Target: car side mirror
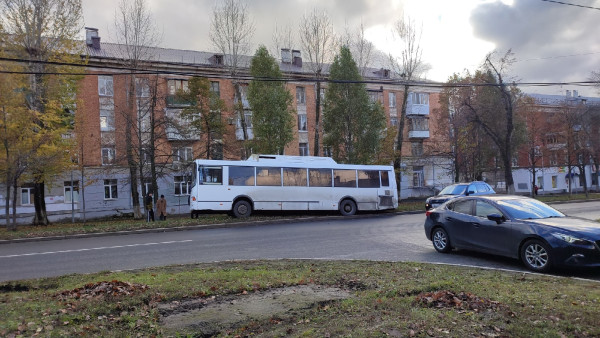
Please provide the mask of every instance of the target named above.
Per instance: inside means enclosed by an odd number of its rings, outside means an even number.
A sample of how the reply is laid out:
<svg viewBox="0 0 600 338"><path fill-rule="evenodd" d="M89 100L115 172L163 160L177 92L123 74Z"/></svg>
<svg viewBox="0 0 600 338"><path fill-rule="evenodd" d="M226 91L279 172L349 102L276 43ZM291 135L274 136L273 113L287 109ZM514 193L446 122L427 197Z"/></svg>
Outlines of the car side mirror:
<svg viewBox="0 0 600 338"><path fill-rule="evenodd" d="M505 220L503 216L499 214L494 213L487 216L488 219L492 221L494 221L498 224L500 224L504 222Z"/></svg>
<svg viewBox="0 0 600 338"><path fill-rule="evenodd" d="M467 190L466 196L473 195L471 194L475 194L475 191L473 190L469 190L468 192Z"/></svg>

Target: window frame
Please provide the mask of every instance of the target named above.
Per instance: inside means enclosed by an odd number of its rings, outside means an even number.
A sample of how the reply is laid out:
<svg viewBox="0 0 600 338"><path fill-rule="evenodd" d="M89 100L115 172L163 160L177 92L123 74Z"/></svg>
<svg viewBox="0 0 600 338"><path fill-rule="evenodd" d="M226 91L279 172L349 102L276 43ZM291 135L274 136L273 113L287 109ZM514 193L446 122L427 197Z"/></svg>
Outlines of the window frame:
<svg viewBox="0 0 600 338"><path fill-rule="evenodd" d="M116 179L104 179L104 200L114 200L118 199L118 180Z"/></svg>

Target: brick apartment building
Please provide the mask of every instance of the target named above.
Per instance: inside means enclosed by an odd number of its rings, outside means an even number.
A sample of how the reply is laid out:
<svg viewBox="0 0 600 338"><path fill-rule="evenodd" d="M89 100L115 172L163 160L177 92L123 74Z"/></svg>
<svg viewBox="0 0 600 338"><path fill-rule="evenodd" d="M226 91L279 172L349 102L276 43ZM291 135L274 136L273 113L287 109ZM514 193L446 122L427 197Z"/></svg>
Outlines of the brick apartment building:
<svg viewBox="0 0 600 338"><path fill-rule="evenodd" d="M554 95L528 94L535 101L531 109L532 114L527 126L534 136L531 142L524 144L516 151L513 161L513 177L515 185L515 193L526 194L532 191L532 185L538 185L538 194L547 194L568 192L570 183L572 192L582 192L584 181L590 191L600 191L596 169L593 158L598 159L600 155L598 145L600 138L600 120L596 118L600 107L600 98L579 96L577 90L566 90L565 95ZM502 170L495 172L486 172L486 179L500 190L505 187L502 184L504 180ZM535 167L535 177L533 174L532 161ZM596 139L595 145L590 141ZM583 174L587 179L582 179ZM580 167L584 168L583 173Z"/></svg>
<svg viewBox="0 0 600 338"><path fill-rule="evenodd" d="M137 135L128 138L127 119L139 130L142 140L147 137L149 118L164 122L155 130L157 139L154 155L157 163L161 164L158 192L167 198L169 214L188 213L189 173L188 163L195 158L206 158L205 147L206 137L197 132L184 132L180 127L187 123L180 118L180 110L186 106L173 95L179 89L186 89L190 76L200 76L209 79L212 91L217 92L228 108L221 113L228 129L222 140L216 143L212 157L239 161L243 155L243 136L240 120L234 112L234 86L223 64L223 55L213 53L148 47L146 53L152 57L144 63L144 74L135 74L137 116L128 115L128 90L132 77L129 70L123 70L124 45L101 42L97 29L87 28L86 50L88 59L88 68L78 90L79 105L75 114L81 126L77 134L84 172L74 171L57 178L46 194L47 207L51 219L86 217L90 218L132 212L132 206L128 167L125 156L127 144L138 144ZM439 90L420 86L416 83L410 90L404 139L401 198L429 196L452 181L451 160L443 156L433 156L428 149L445 147L446 126L430 116L439 108ZM313 155L316 90L316 84L306 80L313 77L308 64L302 62L301 51L282 50L280 68L288 80L286 87L294 97L298 123L294 131L294 140L285 148L285 155ZM370 99L382 102L390 128L397 128L404 88L396 82L388 69L369 69L364 72ZM253 138L251 112L246 96L248 66L242 72L242 101L245 111L248 138ZM26 216L33 212L31 188L24 184L20 191L18 213ZM321 156L329 154L326 148L320 151ZM143 160L147 153L135 155ZM244 62L249 65L250 57L245 57ZM144 184L149 185L149 181L144 178ZM146 189L138 188L140 194Z"/></svg>

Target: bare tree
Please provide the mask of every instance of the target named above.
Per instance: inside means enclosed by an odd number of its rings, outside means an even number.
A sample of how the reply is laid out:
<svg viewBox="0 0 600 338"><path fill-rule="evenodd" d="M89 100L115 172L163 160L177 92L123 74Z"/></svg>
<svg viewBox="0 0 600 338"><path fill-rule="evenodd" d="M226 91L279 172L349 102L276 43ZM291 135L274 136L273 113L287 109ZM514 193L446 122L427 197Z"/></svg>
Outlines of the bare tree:
<svg viewBox="0 0 600 338"><path fill-rule="evenodd" d="M144 0L137 0L131 1L121 0L114 19L116 40L120 45L121 58L126 66L135 72L127 76L127 103L125 108L120 111L125 120L126 156L129 172L129 180L135 218L142 218L138 186L144 177L144 152L148 152L151 166L153 192L157 195L155 160L154 152L156 139L154 110L152 108L156 105L149 105L151 101L137 99L140 94L150 90L147 82L136 80L135 71L143 68L145 62L149 61L153 56L151 52L153 47L157 45L160 39L150 12ZM148 137L141 126L147 114L149 118ZM142 193L146 195L144 183L142 184ZM132 137L136 136L135 143ZM137 150L133 147L137 145Z"/></svg>
<svg viewBox="0 0 600 338"><path fill-rule="evenodd" d="M400 170L402 159L402 149L405 125L406 123L406 113L410 86L412 81L416 80L427 68L422 59L421 36L422 32L422 28L417 26L413 19L409 18L404 18L397 21L393 28L394 37L400 48L400 55L396 56L390 54L389 57L392 68L396 74L399 74L404 84L404 88L401 112L398 124L397 147L397 155L394 161L394 167ZM399 197L401 192L401 174L399 171L397 181L397 186Z"/></svg>
<svg viewBox="0 0 600 338"><path fill-rule="evenodd" d="M244 144L243 155L247 157L246 142L249 138L242 99L242 93L240 81L236 78L239 74L241 68L248 65L243 58L250 53L251 48L250 41L255 31L255 27L250 17L247 4L239 0L224 0L221 6L216 6L213 10L209 36L213 45L219 52L223 54L223 60L224 64L232 78L235 94L235 110L242 127Z"/></svg>
<svg viewBox="0 0 600 338"><path fill-rule="evenodd" d="M373 57L375 53L373 43L367 40L365 34L365 29L362 20L360 24L357 28L353 29L349 27L346 27L344 34L341 38L339 44L349 48L360 72L360 75L364 77L368 68L373 61Z"/></svg>
<svg viewBox="0 0 600 338"><path fill-rule="evenodd" d="M294 32L291 25L280 26L278 23L276 23L272 38L272 46L271 55L278 59L281 57L281 53L282 49L286 49L291 51L296 46L297 42L295 38Z"/></svg>
<svg viewBox="0 0 600 338"><path fill-rule="evenodd" d="M320 93L325 63L330 59L333 53L335 39L333 27L331 20L326 12L320 12L315 9L311 12L304 14L300 26L300 38L303 51L305 51L309 61L309 67L314 74L316 79L315 122L315 135L313 152L314 156L319 156L320 152L320 131L321 100Z"/></svg>

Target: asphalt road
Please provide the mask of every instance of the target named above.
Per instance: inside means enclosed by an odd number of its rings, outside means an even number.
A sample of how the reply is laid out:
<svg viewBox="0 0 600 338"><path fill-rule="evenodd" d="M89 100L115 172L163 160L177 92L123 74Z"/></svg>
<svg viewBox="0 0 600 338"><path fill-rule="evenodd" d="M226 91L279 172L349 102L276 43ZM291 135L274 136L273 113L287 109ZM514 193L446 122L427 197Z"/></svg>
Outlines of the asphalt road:
<svg viewBox="0 0 600 338"><path fill-rule="evenodd" d="M285 222L281 224L255 225L218 229L204 229L184 231L84 238L5 244L0 246L0 281L56 276L72 273L88 273L109 270L135 269L162 265L231 260L264 259L354 259L382 261L408 261L459 264L525 271L518 261L464 251L460 251L449 254L438 254L423 233L424 214L401 215L385 214L376 214L365 218L342 218ZM600 202L554 205L570 215L584 214L595 219L600 219ZM600 279L600 271L574 273L580 277ZM558 272L564 275L572 275L574 271ZM598 215L590 214L590 209L596 208Z"/></svg>

